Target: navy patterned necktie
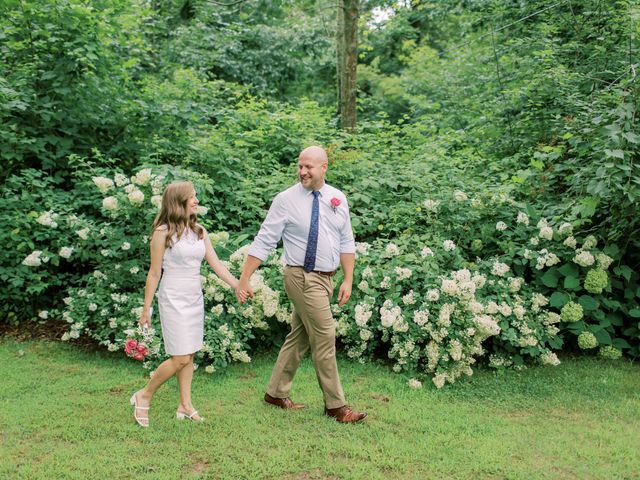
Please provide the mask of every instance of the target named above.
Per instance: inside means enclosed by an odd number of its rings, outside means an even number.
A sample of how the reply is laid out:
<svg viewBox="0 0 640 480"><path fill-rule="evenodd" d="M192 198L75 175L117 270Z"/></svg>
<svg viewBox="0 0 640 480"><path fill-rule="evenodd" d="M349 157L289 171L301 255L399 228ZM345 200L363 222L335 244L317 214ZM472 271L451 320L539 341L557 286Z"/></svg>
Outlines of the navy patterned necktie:
<svg viewBox="0 0 640 480"><path fill-rule="evenodd" d="M311 218L304 263L304 271L308 273L314 270L316 261L319 221L319 198L318 200L319 192L314 190L312 193L314 197L312 207Z"/></svg>

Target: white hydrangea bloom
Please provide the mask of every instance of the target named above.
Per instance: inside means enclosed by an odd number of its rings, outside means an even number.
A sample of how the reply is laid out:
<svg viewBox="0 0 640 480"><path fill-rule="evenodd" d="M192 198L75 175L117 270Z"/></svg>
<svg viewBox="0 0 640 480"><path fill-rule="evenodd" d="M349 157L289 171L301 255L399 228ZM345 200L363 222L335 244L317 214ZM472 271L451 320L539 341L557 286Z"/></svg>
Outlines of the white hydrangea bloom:
<svg viewBox="0 0 640 480"><path fill-rule="evenodd" d="M572 236L570 236L566 238L563 243L564 245L575 249L577 245L577 240Z"/></svg>
<svg viewBox="0 0 640 480"><path fill-rule="evenodd" d="M449 295L454 296L458 294L460 290L459 289L458 284L455 280L449 279L443 279L441 285L441 291L444 293Z"/></svg>
<svg viewBox="0 0 640 480"><path fill-rule="evenodd" d="M42 319L47 319L49 316L49 312L45 310L38 312L38 317Z"/></svg>
<svg viewBox="0 0 640 480"><path fill-rule="evenodd" d="M160 195L153 195L150 200L151 204L157 208L161 208L162 202L162 196Z"/></svg>
<svg viewBox="0 0 640 480"><path fill-rule="evenodd" d="M595 255L599 267L605 270L609 268L614 259L604 253L600 253Z"/></svg>
<svg viewBox="0 0 640 480"><path fill-rule="evenodd" d="M558 358L556 354L550 351L549 351L542 353L540 356L540 361L543 365L547 365L556 366L560 364L560 360Z"/></svg>
<svg viewBox="0 0 640 480"><path fill-rule="evenodd" d="M538 236L541 238L548 240L552 240L553 236L553 231L551 227L545 226L541 228L540 229Z"/></svg>
<svg viewBox="0 0 640 480"><path fill-rule="evenodd" d="M365 242L356 242L355 247L356 245L356 252L357 254L365 256L369 254L369 249L370 251L371 246L369 243Z"/></svg>
<svg viewBox="0 0 640 480"><path fill-rule="evenodd" d="M430 256L434 256L434 252L429 247L425 247L421 250L421 254L422 258L425 258Z"/></svg>
<svg viewBox="0 0 640 480"><path fill-rule="evenodd" d="M568 235L572 234L573 228L571 223L565 222L559 226L558 231L559 235Z"/></svg>
<svg viewBox="0 0 640 480"><path fill-rule="evenodd" d="M486 282L486 276L476 272L471 279L471 280L475 285L477 289L479 289L483 288Z"/></svg>
<svg viewBox="0 0 640 480"><path fill-rule="evenodd" d="M594 264L595 260L594 256L590 252L583 250L578 251L577 255L573 258L573 262L581 266L586 267L590 266Z"/></svg>
<svg viewBox="0 0 640 480"><path fill-rule="evenodd" d="M128 194L128 198L131 203L137 205L142 204L145 198L143 192L137 189L134 190Z"/></svg>
<svg viewBox="0 0 640 480"><path fill-rule="evenodd" d="M101 193L106 193L109 189L113 187L114 185L113 181L109 178L100 176L93 176L92 179L94 183L98 188Z"/></svg>
<svg viewBox="0 0 640 480"><path fill-rule="evenodd" d="M84 228L75 232L82 240L87 240L89 236L90 230L89 228Z"/></svg>
<svg viewBox="0 0 640 480"><path fill-rule="evenodd" d="M437 289L429 289L426 296L428 301L434 302L439 300L440 296L439 290Z"/></svg>
<svg viewBox="0 0 640 480"><path fill-rule="evenodd" d="M414 323L415 323L420 326L424 326L428 321L429 317L429 311L425 309L426 310L418 310L414 311L413 319Z"/></svg>
<svg viewBox="0 0 640 480"><path fill-rule="evenodd" d="M414 389L418 389L422 388L422 383L418 380L414 378L411 378L408 382L409 387Z"/></svg>
<svg viewBox="0 0 640 480"><path fill-rule="evenodd" d="M402 297L402 300L405 305L412 305L416 303L416 301L413 290L410 290L410 292Z"/></svg>
<svg viewBox="0 0 640 480"><path fill-rule="evenodd" d="M53 228L57 228L58 224L55 220L59 217L59 215L50 210L50 211L42 213L36 220L39 224Z"/></svg>
<svg viewBox="0 0 640 480"><path fill-rule="evenodd" d="M585 238L583 245L583 249L587 250L590 249L595 248L597 244L597 239L592 235L590 235Z"/></svg>
<svg viewBox="0 0 640 480"><path fill-rule="evenodd" d="M427 199L425 200L424 200L423 204L426 210L432 212L437 212L439 206L439 202L431 199Z"/></svg>
<svg viewBox="0 0 640 480"><path fill-rule="evenodd" d="M363 327L367 325L367 323L371 317L373 312L371 310L371 305L364 303L366 304L360 304L356 305L355 310L355 322L359 327Z"/></svg>
<svg viewBox="0 0 640 480"><path fill-rule="evenodd" d="M120 173L116 173L114 176L114 180L117 187L122 187L128 184L129 183L129 179L124 175Z"/></svg>
<svg viewBox="0 0 640 480"><path fill-rule="evenodd" d="M362 278L364 279L368 279L373 277L373 269L372 271L371 267L367 267L363 270L362 274Z"/></svg>
<svg viewBox="0 0 640 480"><path fill-rule="evenodd" d="M445 251L453 251L456 247L455 243L453 241L449 240L445 240L443 243L443 247Z"/></svg>
<svg viewBox="0 0 640 480"><path fill-rule="evenodd" d="M400 254L400 251L397 245L393 243L388 243L385 249L385 252L387 256L396 256Z"/></svg>
<svg viewBox="0 0 640 480"><path fill-rule="evenodd" d="M445 375L443 374L436 374L432 379L432 381L436 387L436 388L440 389L444 387L445 381Z"/></svg>
<svg viewBox="0 0 640 480"><path fill-rule="evenodd" d="M510 268L507 264L495 261L492 267L492 274L498 276L504 276L510 269Z"/></svg>
<svg viewBox="0 0 640 480"><path fill-rule="evenodd" d="M72 247L61 247L58 253L59 256L66 259L70 258L71 254L72 255L74 248Z"/></svg>
<svg viewBox="0 0 640 480"><path fill-rule="evenodd" d="M198 205L196 208L196 214L202 216L208 215L207 214L209 210L208 208L204 206Z"/></svg>
<svg viewBox="0 0 640 480"><path fill-rule="evenodd" d="M456 201L464 201L468 200L468 197L466 193L462 191L458 190L457 190L453 192L453 196Z"/></svg>
<svg viewBox="0 0 640 480"><path fill-rule="evenodd" d="M116 197L110 196L105 198L104 198L102 202L102 205L104 209L112 211L117 209L118 207L118 201Z"/></svg>
<svg viewBox="0 0 640 480"><path fill-rule="evenodd" d="M394 270L398 278L398 280L403 280L411 277L412 275L412 270L408 268L399 267L395 267L395 269Z"/></svg>
<svg viewBox="0 0 640 480"><path fill-rule="evenodd" d="M151 169L149 168L145 168L147 169L140 170L136 175L131 178L132 182L139 185L144 185L148 184L151 179Z"/></svg>
<svg viewBox="0 0 640 480"><path fill-rule="evenodd" d="M39 266L43 263L42 252L43 251L35 250L26 257L22 262L22 264L26 266L35 267Z"/></svg>
<svg viewBox="0 0 640 480"><path fill-rule="evenodd" d="M365 342L369 341L373 335L371 331L366 329L362 329L359 331L359 335L362 341L363 340Z"/></svg>
<svg viewBox="0 0 640 480"><path fill-rule="evenodd" d="M516 221L519 224L529 225L529 218L527 214L523 212L518 212L517 218Z"/></svg>
<svg viewBox="0 0 640 480"><path fill-rule="evenodd" d="M502 221L500 221L496 223L496 230L500 231L504 231L508 228L506 223Z"/></svg>
<svg viewBox="0 0 640 480"><path fill-rule="evenodd" d="M520 277L514 277L509 279L509 287L511 292L516 293L519 291L524 283L524 279Z"/></svg>

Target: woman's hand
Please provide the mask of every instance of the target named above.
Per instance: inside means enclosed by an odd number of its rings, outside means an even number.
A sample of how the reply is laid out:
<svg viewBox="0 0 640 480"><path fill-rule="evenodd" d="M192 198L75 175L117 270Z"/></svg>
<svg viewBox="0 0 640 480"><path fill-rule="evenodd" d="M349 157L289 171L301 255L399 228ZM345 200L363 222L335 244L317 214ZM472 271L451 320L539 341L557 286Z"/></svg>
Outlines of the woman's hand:
<svg viewBox="0 0 640 480"><path fill-rule="evenodd" d="M139 320L139 326L142 328L149 327L147 328L151 327L151 319L150 312L148 311L143 310Z"/></svg>

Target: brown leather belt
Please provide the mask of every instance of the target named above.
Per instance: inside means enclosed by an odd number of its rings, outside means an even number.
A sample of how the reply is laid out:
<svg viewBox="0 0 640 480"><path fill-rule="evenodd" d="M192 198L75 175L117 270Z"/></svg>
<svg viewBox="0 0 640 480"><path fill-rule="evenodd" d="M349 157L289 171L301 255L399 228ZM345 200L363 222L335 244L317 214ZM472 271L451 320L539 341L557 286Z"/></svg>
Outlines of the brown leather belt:
<svg viewBox="0 0 640 480"><path fill-rule="evenodd" d="M332 272L327 272L315 270L309 273L316 273L324 276L333 277L337 272L337 270L331 271ZM298 266L287 265L287 267L292 268L302 268L304 267Z"/></svg>

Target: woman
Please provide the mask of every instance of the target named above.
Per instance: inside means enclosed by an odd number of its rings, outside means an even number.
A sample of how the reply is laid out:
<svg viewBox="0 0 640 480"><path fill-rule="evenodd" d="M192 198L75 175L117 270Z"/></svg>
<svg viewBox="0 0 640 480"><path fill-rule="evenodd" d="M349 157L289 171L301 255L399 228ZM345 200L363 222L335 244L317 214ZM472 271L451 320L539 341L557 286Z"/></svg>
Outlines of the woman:
<svg viewBox="0 0 640 480"><path fill-rule="evenodd" d="M144 388L134 393L130 400L136 422L143 427L149 427L148 413L152 398L157 389L172 376L176 375L180 393L180 401L176 413L177 419L203 420L193 406L191 399L191 386L194 368L194 354L203 347L204 305L200 277L200 268L203 257L222 280L235 289L238 281L218 258L205 229L197 223L196 210L199 204L193 184L189 182L172 182L164 191L161 208L153 223L151 241L151 262L146 282L143 312L139 321L140 327L151 326L151 309L156 288L160 282L158 303L165 350L171 357L160 365ZM239 292L242 300L246 300L246 292Z"/></svg>

